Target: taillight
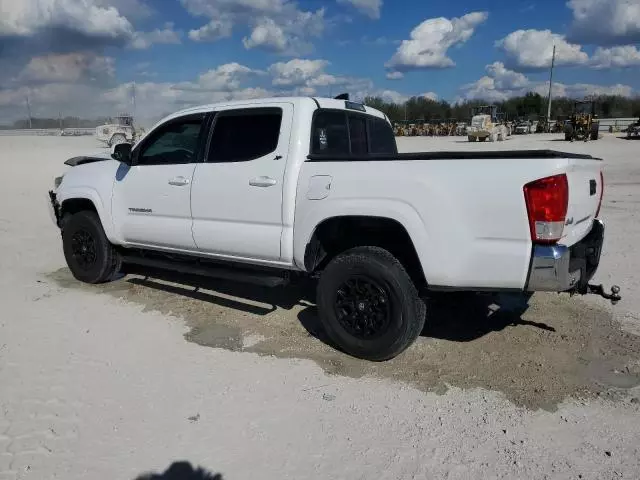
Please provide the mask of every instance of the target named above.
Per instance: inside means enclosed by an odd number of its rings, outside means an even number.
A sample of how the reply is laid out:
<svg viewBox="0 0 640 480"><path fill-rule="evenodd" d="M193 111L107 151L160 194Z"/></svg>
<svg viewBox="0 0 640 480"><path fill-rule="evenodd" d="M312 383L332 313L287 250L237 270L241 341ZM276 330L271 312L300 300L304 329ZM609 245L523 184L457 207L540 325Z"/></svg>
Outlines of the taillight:
<svg viewBox="0 0 640 480"><path fill-rule="evenodd" d="M604 191L604 178L603 173L604 172L600 171L600 197L596 213L595 218L598 218L599 216L602 204Z"/></svg>
<svg viewBox="0 0 640 480"><path fill-rule="evenodd" d="M532 241L542 243L554 243L562 238L568 208L569 190L566 174L562 174L534 181L524 186L524 193L528 214Z"/></svg>

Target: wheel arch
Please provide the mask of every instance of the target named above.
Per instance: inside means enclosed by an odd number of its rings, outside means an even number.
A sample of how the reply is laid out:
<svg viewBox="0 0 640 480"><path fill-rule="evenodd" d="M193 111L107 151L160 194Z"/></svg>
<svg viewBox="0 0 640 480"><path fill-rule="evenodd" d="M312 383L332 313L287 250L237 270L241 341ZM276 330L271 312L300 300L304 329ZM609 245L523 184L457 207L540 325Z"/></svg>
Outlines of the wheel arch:
<svg viewBox="0 0 640 480"><path fill-rule="evenodd" d="M115 234L112 221L110 220L110 216L106 210L97 192L92 190L80 189L74 191L65 192L64 196L59 196L58 200L60 204L60 222L62 223L65 215L72 214L85 210L94 211L98 216L108 239L115 244Z"/></svg>
<svg viewBox="0 0 640 480"><path fill-rule="evenodd" d="M316 225L305 245L303 261L305 272L315 272L321 270L336 256L350 249L361 246L373 246L382 248L388 251L397 258L407 271L417 286L426 285L426 278L420 258L409 230L405 226L402 221L392 217L385 216L354 214L342 214L326 217Z"/></svg>

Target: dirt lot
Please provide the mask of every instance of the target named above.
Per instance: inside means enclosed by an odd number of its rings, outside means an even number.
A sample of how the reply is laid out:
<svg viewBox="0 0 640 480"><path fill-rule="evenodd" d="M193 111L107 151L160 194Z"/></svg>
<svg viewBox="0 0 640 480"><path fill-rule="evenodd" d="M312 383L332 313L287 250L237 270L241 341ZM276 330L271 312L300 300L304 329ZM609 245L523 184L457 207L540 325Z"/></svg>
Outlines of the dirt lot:
<svg viewBox="0 0 640 480"><path fill-rule="evenodd" d="M640 143L607 136L598 142L567 144L552 136L530 135L491 145L469 144L460 138L399 140L402 151L549 148L593 154L605 158L606 192L602 215L607 224L606 246L597 280L622 285L624 301L613 308L601 299L538 294L529 299L509 296L447 294L430 298L430 322L419 341L407 353L384 365L361 362L340 354L327 345L313 307L313 284L284 290L267 290L157 272L135 272L115 283L95 288L78 284L64 267L58 233L46 214L46 192L67 157L97 150L93 138L0 137L3 201L0 207L0 306L0 480L19 478L134 478L146 471L162 471L175 461L185 460L222 474L225 479L264 478L637 478L640 472L640 298L640 255L636 250L640 234L640 166L636 165Z"/></svg>

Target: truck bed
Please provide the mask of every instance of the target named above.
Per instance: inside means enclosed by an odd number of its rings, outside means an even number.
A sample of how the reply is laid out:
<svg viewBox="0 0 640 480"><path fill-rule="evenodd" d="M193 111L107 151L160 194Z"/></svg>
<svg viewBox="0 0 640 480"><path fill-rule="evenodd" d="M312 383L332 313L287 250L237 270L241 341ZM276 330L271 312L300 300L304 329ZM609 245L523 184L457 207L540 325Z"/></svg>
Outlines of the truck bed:
<svg viewBox="0 0 640 480"><path fill-rule="evenodd" d="M306 238L306 229L313 230L326 211L339 209L346 216L354 212L371 216L388 216L403 225L413 240L428 282L433 286L497 289L524 289L533 245L523 189L526 184L552 175L567 174L569 189L569 207L563 237L559 243L570 246L578 242L589 233L595 217L601 190L601 160L588 155L571 154L552 150L513 151L431 152L357 156L310 155L301 168L296 206L296 238ZM318 200L316 187L318 182L328 182L326 196ZM367 168L364 162L376 162L375 167ZM295 252L304 251L304 245L296 245Z"/></svg>

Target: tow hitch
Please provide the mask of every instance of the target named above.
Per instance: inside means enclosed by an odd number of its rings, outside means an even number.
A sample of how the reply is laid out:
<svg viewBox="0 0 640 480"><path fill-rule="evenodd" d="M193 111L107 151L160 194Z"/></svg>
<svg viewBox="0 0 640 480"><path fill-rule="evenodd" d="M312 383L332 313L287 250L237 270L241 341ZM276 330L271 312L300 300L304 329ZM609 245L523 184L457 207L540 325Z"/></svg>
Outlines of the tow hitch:
<svg viewBox="0 0 640 480"><path fill-rule="evenodd" d="M612 305L616 305L621 299L620 292L620 287L616 285L612 286L610 294L606 293L603 285L596 285L588 284L586 290L583 294L595 294L601 296L601 297L611 301Z"/></svg>

